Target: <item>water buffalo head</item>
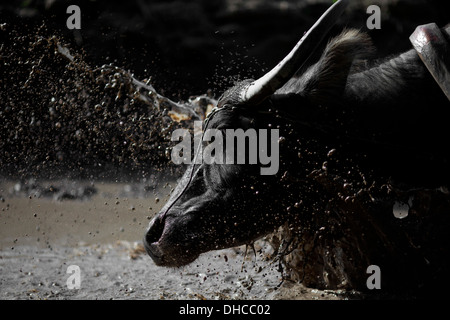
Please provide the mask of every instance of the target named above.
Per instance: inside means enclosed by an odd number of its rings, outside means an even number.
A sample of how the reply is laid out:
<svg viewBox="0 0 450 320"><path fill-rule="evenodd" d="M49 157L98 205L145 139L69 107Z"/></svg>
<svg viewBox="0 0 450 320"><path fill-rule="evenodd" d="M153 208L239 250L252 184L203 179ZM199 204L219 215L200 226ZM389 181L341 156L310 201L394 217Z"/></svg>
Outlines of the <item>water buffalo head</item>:
<svg viewBox="0 0 450 320"><path fill-rule="evenodd" d="M151 221L144 239L144 245L148 253L157 265L175 267L191 263L203 252L249 243L273 230L284 223L289 217L289 208L299 205L292 196L295 192L289 189L292 185L289 181L288 167L295 161L297 166L300 155L297 149L291 142L298 144L298 133L286 123L285 118L279 117L275 92L288 82L305 62L344 10L347 2L341 0L332 5L307 33L303 37L289 54L273 69L257 80L247 80L242 82L225 92L219 100L218 104L205 121L203 129L216 129L224 133L229 129L255 130L257 137L256 143L261 143L261 129L269 131L266 141L275 137L271 135L272 130L283 128L281 136L276 136L276 142L279 149L279 167L274 174L261 175L261 168L268 164L259 159L252 163L192 163L188 167L168 201L161 210ZM252 146L250 142L245 151L247 158ZM225 145L224 158L230 150ZM288 138L289 134L297 138ZM257 149L262 149L260 144Z"/></svg>

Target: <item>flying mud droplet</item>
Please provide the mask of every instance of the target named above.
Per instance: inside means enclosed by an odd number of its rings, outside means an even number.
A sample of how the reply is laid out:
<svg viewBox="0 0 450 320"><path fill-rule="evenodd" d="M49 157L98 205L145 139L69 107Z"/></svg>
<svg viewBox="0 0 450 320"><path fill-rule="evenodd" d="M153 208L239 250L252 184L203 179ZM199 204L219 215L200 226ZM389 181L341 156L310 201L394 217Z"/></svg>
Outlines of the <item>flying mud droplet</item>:
<svg viewBox="0 0 450 320"><path fill-rule="evenodd" d="M395 217L399 219L403 219L407 217L410 209L412 205L412 198L409 198L408 203L405 203L400 201L396 201L393 206L393 213Z"/></svg>

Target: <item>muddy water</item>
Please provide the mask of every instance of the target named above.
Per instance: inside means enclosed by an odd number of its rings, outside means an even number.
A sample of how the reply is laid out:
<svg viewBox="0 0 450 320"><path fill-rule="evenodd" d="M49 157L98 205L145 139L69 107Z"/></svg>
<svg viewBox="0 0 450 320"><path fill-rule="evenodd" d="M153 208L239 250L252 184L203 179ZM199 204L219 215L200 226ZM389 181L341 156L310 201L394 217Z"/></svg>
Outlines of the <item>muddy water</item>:
<svg viewBox="0 0 450 320"><path fill-rule="evenodd" d="M282 284L278 265L271 256L273 249L264 239L255 243L255 251L241 247L206 253L189 266L174 269L155 266L142 247L141 241L149 220L159 209L166 200L174 183L170 181L150 190L142 184L92 182L63 180L34 183L45 188L67 186L90 186L97 191L88 198L72 200L67 199L59 200L55 195L51 197L40 194L34 189L23 191L25 185L12 181L3 181L0 186L1 201L0 206L0 291L1 299L292 299L341 299L339 292L313 290L289 283ZM71 265L79 265L81 274L81 288L70 290L67 286L67 268Z"/></svg>
<svg viewBox="0 0 450 320"><path fill-rule="evenodd" d="M99 244L109 243L119 240L133 241L141 240L150 218L156 213L167 198L174 183L164 183L161 187L144 189L144 185L123 183L119 184L102 182L94 183L83 181L76 182L65 180L60 182L50 181L35 183L35 188L26 189L26 185L15 182L4 182L1 193L5 199L2 203L1 248L17 245L36 245L42 247L48 247L55 243L71 246L81 244ZM61 197L61 192L47 195L40 193L41 190L57 189L64 185L67 189L67 194L73 189L91 187L93 194L75 200L67 199L68 195Z"/></svg>

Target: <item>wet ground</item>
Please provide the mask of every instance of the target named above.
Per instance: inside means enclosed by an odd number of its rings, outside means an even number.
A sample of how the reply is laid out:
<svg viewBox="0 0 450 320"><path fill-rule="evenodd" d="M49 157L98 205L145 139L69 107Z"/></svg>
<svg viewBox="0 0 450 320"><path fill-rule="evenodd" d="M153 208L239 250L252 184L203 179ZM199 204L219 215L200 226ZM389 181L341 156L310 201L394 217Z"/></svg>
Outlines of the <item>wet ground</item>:
<svg viewBox="0 0 450 320"><path fill-rule="evenodd" d="M324 291L307 288L288 282L283 283L278 264L271 255L273 249L267 241L261 240L255 244L255 251L241 247L206 253L193 263L181 268L158 268L146 254L141 241L149 220L165 200L168 192L173 184L169 183L150 191L145 191L143 184L74 182L70 181L34 182L39 188L26 188L23 183L3 181L0 185L1 200L0 205L0 299L191 299L196 300L213 299L345 299L350 296L339 291ZM96 190L89 197L79 195L77 199L60 199L55 192L51 197L42 190L65 188L67 194L76 194L75 190L85 189ZM80 289L69 289L67 284L70 274L66 272L71 265L79 265L81 277Z"/></svg>

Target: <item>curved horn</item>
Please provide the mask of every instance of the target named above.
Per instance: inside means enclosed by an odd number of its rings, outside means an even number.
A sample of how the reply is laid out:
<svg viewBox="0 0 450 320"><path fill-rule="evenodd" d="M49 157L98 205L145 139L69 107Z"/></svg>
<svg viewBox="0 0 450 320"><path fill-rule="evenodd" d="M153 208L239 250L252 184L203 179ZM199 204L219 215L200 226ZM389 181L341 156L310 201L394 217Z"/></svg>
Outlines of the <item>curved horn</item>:
<svg viewBox="0 0 450 320"><path fill-rule="evenodd" d="M264 99L272 94L289 80L314 51L318 45L327 33L334 25L348 4L348 0L339 0L328 9L300 40L287 56L276 66L262 77L250 83L241 93L241 102L250 102L253 104L257 104L263 101Z"/></svg>

